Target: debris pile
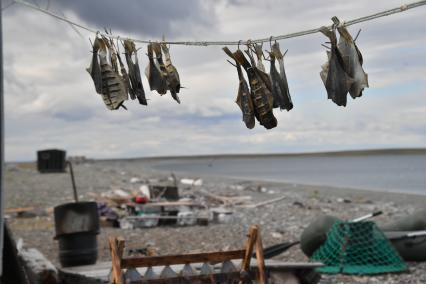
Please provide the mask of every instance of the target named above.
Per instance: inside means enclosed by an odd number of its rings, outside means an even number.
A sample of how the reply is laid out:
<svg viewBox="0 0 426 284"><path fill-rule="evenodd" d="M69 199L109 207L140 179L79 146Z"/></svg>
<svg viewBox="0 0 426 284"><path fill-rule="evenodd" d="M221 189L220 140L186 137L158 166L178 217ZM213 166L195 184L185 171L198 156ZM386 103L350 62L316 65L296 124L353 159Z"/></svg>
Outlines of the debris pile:
<svg viewBox="0 0 426 284"><path fill-rule="evenodd" d="M119 227L124 229L147 228L161 226L191 226L196 225L207 226L210 222L228 224L234 222L234 209L239 208L257 208L283 199L284 197L275 198L254 204L250 195L239 195L234 191L229 194L218 195L210 192L202 187L203 183L202 179L183 178L179 180L173 175L167 179L155 179L145 180L135 177L130 178L129 182L130 188L115 188L98 195L91 196L97 201L101 226L112 227ZM267 193L264 187L255 190L257 191ZM241 190L252 190L245 188Z"/></svg>

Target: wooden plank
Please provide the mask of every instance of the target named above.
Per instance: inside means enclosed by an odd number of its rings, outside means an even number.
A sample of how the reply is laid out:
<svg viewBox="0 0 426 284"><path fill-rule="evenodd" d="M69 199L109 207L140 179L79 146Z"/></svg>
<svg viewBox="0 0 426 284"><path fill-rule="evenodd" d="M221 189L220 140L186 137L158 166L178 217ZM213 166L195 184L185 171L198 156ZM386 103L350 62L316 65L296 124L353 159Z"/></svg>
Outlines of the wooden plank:
<svg viewBox="0 0 426 284"><path fill-rule="evenodd" d="M260 230L258 230L256 242L256 256L258 267L259 276L258 283L261 284L266 284L266 278L265 263L263 251L263 246L262 241L261 234Z"/></svg>
<svg viewBox="0 0 426 284"><path fill-rule="evenodd" d="M123 237L118 237L116 238L117 242L117 250L119 258L122 259L123 257L125 245L125 241Z"/></svg>
<svg viewBox="0 0 426 284"><path fill-rule="evenodd" d="M255 244L258 233L258 226L254 225L250 227L250 228L247 241L245 247L245 254L242 261L241 266L241 270L244 271L248 272L249 271L251 256L252 258L254 244ZM240 281L239 284L243 284L243 281Z"/></svg>
<svg viewBox="0 0 426 284"><path fill-rule="evenodd" d="M256 208L267 205L280 201L286 198L286 196L282 196L277 198L276 198L261 202L260 202L256 204L241 205L238 207L249 208Z"/></svg>
<svg viewBox="0 0 426 284"><path fill-rule="evenodd" d="M124 284L121 271L121 263L119 254L119 250L117 244L118 240L114 237L110 237L109 239L109 243L111 252L112 264L112 269L113 283L116 284Z"/></svg>
<svg viewBox="0 0 426 284"><path fill-rule="evenodd" d="M223 262L227 260L236 259L240 259L244 257L247 251L243 250L232 250L234 251L214 252L207 253L185 254L181 255L159 256L136 258L126 258L121 260L121 267L124 268L139 267L160 266L191 263L199 262L203 263L208 262Z"/></svg>
<svg viewBox="0 0 426 284"><path fill-rule="evenodd" d="M7 214L20 213L31 211L33 211L36 209L33 207L21 207L17 208L9 208L5 209L5 213Z"/></svg>

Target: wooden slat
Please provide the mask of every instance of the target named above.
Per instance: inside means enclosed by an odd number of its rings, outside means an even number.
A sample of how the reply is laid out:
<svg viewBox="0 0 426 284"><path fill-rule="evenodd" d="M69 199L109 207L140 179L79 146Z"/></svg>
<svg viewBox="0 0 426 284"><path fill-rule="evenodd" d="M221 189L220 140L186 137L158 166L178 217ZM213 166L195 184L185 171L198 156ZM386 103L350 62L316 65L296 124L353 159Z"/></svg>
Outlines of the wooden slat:
<svg viewBox="0 0 426 284"><path fill-rule="evenodd" d="M22 207L18 208L9 208L5 209L5 213L7 214L20 213L31 211L33 211L36 209L33 207Z"/></svg>
<svg viewBox="0 0 426 284"><path fill-rule="evenodd" d="M255 244L255 242L257 238L258 232L258 226L254 225L250 227L249 233L245 248L245 253L242 261L241 268L242 271L249 271L250 263L251 258L253 253L253 248ZM243 281L240 281L239 284L243 284Z"/></svg>
<svg viewBox="0 0 426 284"><path fill-rule="evenodd" d="M239 259L243 258L246 254L246 250L233 250L235 251L213 252L208 253L186 254L180 255L160 256L137 258L126 258L121 260L121 268L142 267L157 266L170 265L192 263L203 262L223 262L227 260L235 259Z"/></svg>
<svg viewBox="0 0 426 284"><path fill-rule="evenodd" d="M258 267L259 276L258 283L261 284L266 284L266 278L265 263L263 251L263 247L260 229L257 234L256 245L256 256Z"/></svg>
<svg viewBox="0 0 426 284"><path fill-rule="evenodd" d="M117 237L116 240L117 245L117 249L118 255L120 259L123 258L124 251L125 245L125 241L123 237Z"/></svg>
<svg viewBox="0 0 426 284"><path fill-rule="evenodd" d="M109 239L109 243L111 252L112 264L112 269L113 283L116 284L123 284L122 274L121 269L121 263L119 254L119 250L117 244L118 240L114 237L110 237Z"/></svg>

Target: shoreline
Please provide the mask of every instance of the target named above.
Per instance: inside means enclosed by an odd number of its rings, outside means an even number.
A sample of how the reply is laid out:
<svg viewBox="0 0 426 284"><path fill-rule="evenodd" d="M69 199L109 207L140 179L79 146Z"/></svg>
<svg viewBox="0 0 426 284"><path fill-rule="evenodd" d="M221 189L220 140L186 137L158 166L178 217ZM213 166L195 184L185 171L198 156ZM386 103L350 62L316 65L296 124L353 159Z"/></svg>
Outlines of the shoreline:
<svg viewBox="0 0 426 284"><path fill-rule="evenodd" d="M252 179L241 177L230 177L226 176L202 174L203 175L195 175L188 172L181 172L177 171L173 172L148 167L147 169L152 173L158 175L169 175L173 173L179 176L193 178L200 178L209 181L219 181L227 183L257 184L268 187L279 188L286 188L282 193L289 192L297 192L304 191L313 195L316 191L322 195L333 195L341 198L346 197L363 198L368 197L375 200L410 203L414 203L420 205L426 205L426 194L411 192L384 191L368 189L354 188L323 185L304 184L300 183L286 182L258 179Z"/></svg>
<svg viewBox="0 0 426 284"><path fill-rule="evenodd" d="M230 182L249 182L253 183L274 185L274 187L284 187L289 190L293 187L297 190L301 190L319 191L323 193L327 193L341 196L346 194L359 196L364 195L370 195L382 198L384 194L386 196L391 195L393 200L395 200L400 197L403 197L417 203L418 199L424 199L421 201L426 202L426 192L424 193L413 191L404 191L373 189L329 185L297 182L283 181L265 178L264 179L233 176L226 176L218 174L195 174L185 171L172 171L156 168L156 165L149 165L151 161L139 161L145 164L145 170L149 170L152 174L169 175L172 173L193 178L224 180L228 180ZM176 159L179 160L187 160L186 158ZM161 160L165 161L170 159L165 158ZM245 158L252 158L251 156ZM155 160L159 162L159 159Z"/></svg>

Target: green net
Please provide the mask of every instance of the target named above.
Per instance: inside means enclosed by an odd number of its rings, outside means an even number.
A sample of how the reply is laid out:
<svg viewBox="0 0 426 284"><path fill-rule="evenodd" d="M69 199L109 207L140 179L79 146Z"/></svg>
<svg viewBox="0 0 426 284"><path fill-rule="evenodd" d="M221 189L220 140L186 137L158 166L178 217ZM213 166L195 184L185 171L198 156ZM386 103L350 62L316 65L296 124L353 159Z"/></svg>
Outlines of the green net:
<svg viewBox="0 0 426 284"><path fill-rule="evenodd" d="M315 251L311 258L312 261L319 261L324 263L324 267L318 268L318 272L326 273L363 274L375 274L393 272L401 272L407 270L407 266L392 246L389 241L375 224L374 222L351 222L337 221L333 226L327 235L327 239L323 245Z"/></svg>

